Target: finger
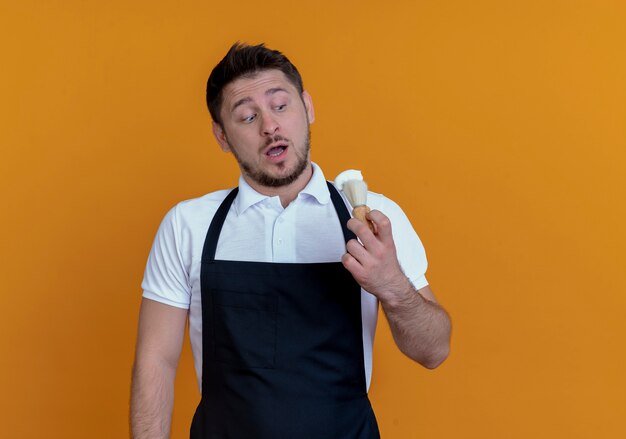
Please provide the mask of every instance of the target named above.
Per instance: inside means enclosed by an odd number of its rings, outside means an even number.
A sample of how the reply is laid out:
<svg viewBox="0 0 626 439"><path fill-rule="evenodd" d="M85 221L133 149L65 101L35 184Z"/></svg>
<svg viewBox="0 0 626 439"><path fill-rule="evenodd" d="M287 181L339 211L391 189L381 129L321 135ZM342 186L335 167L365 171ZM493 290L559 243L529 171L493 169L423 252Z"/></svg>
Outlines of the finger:
<svg viewBox="0 0 626 439"><path fill-rule="evenodd" d="M359 239L363 245L367 248L374 248L378 242L376 237L365 223L357 219L352 218L348 221L347 225L348 229L352 231Z"/></svg>
<svg viewBox="0 0 626 439"><path fill-rule="evenodd" d="M377 210L371 210L365 217L376 225L377 234L381 240L393 240L391 222L388 217L381 212Z"/></svg>
<svg viewBox="0 0 626 439"><path fill-rule="evenodd" d="M350 239L346 245L346 249L348 253L358 261L361 265L365 265L370 257L366 248L364 248L356 239Z"/></svg>
<svg viewBox="0 0 626 439"><path fill-rule="evenodd" d="M341 262L344 266L352 275L356 279L361 278L364 271L363 267L361 265L353 256L347 253L342 256Z"/></svg>

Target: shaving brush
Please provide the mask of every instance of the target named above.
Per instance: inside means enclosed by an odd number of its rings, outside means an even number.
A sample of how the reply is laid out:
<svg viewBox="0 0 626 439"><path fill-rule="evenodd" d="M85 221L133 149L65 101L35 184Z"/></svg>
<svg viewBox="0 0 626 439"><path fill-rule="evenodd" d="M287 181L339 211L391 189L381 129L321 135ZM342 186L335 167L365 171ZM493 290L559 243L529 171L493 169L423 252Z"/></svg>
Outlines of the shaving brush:
<svg viewBox="0 0 626 439"><path fill-rule="evenodd" d="M374 232L375 230L374 224L370 221L366 219L366 214L371 210L367 205L367 198L368 188L367 184L363 179L361 172L356 170L349 170L343 172L336 177L335 183L339 189L343 191L347 198L353 209L352 216L367 224L371 231Z"/></svg>

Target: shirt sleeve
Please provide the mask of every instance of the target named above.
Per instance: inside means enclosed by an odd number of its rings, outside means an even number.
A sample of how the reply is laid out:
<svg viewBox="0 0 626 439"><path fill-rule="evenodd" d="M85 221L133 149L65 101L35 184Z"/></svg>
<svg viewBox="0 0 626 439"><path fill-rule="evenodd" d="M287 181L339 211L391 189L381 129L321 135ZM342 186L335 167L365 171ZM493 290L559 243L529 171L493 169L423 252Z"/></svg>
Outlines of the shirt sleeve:
<svg viewBox="0 0 626 439"><path fill-rule="evenodd" d="M403 210L392 200L385 198L383 209L381 209L390 219L392 227L392 232L400 265L404 272L416 289L423 288L429 284L425 276L428 264L424 247L420 239Z"/></svg>
<svg viewBox="0 0 626 439"><path fill-rule="evenodd" d="M153 243L146 266L142 283L143 297L176 307L188 309L191 301L191 288L189 284L189 274L181 257L179 224L177 213L178 205L167 213L161 223Z"/></svg>

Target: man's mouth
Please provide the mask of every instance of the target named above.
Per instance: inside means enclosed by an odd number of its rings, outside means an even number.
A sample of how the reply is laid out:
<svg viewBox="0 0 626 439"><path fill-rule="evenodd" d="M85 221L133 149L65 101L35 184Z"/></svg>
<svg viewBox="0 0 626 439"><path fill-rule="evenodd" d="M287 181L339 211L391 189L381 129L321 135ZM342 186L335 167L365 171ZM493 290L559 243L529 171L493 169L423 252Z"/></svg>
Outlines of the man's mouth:
<svg viewBox="0 0 626 439"><path fill-rule="evenodd" d="M288 142L283 139L275 139L275 142L269 145L268 146L266 152L265 150L265 155L270 159L274 160L282 158L285 154L288 148Z"/></svg>
<svg viewBox="0 0 626 439"><path fill-rule="evenodd" d="M286 149L286 146L281 146L276 146L269 149L265 154L271 157L276 157L283 153Z"/></svg>

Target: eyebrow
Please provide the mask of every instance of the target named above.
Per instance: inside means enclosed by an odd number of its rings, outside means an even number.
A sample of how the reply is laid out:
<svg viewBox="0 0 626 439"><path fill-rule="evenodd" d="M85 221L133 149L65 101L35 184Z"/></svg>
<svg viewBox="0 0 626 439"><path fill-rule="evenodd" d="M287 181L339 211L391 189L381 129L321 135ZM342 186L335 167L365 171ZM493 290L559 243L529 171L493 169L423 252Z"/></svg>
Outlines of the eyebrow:
<svg viewBox="0 0 626 439"><path fill-rule="evenodd" d="M231 112L234 112L235 109L240 106L247 103L251 102L253 100L249 97L245 97L241 99L240 99L234 103L231 109ZM268 96L272 95L278 92L286 92L287 94L287 90L283 88L279 87L269 88L265 93L265 95Z"/></svg>

